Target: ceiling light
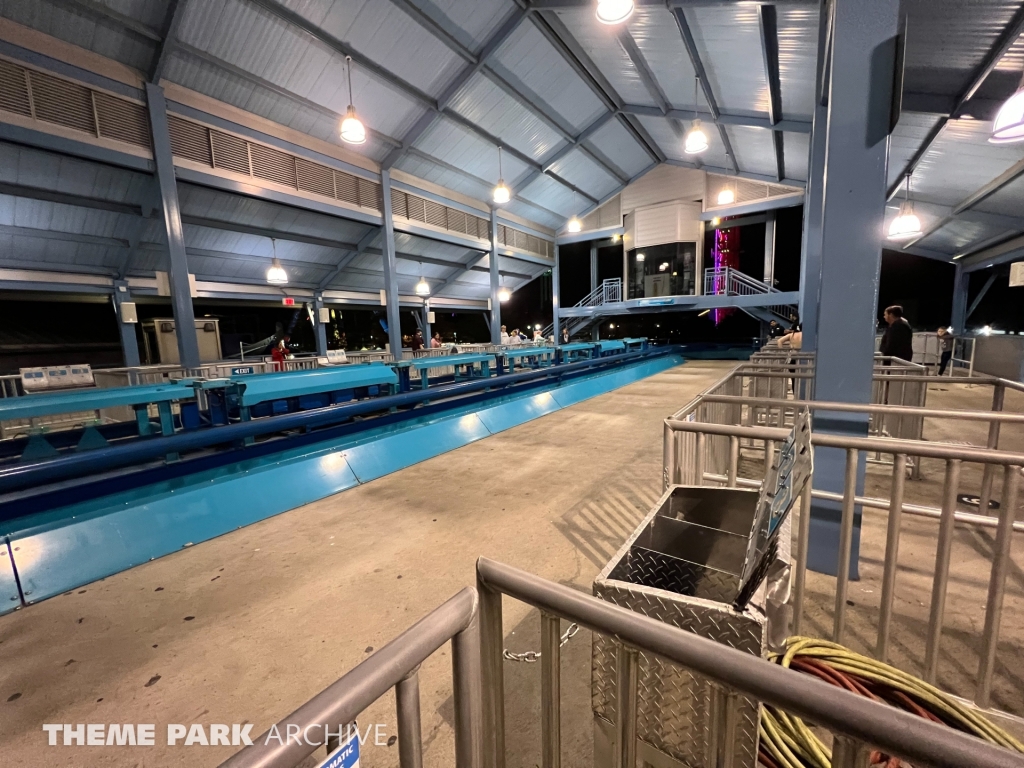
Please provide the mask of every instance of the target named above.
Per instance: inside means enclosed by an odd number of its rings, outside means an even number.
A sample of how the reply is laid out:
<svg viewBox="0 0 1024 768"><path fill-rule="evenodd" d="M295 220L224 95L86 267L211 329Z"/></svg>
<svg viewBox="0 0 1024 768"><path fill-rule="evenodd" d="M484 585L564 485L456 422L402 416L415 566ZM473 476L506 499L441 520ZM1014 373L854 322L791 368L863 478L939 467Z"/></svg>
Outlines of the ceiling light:
<svg viewBox="0 0 1024 768"><path fill-rule="evenodd" d="M636 261L642 263L645 261L645 253L641 252L636 254Z"/></svg>
<svg viewBox="0 0 1024 768"><path fill-rule="evenodd" d="M689 131L686 133L684 141L684 152L687 154L697 154L706 151L709 145L707 137L703 130L699 119L695 119Z"/></svg>
<svg viewBox="0 0 1024 768"><path fill-rule="evenodd" d="M269 284L276 285L282 285L288 283L288 278L287 274L276 255L276 240L272 238L272 243L273 255L272 264L268 269L266 273L266 279Z"/></svg>
<svg viewBox="0 0 1024 768"><path fill-rule="evenodd" d="M510 299L511 295L510 291L505 287L500 287L498 293L498 300L503 303L508 301Z"/></svg>
<svg viewBox="0 0 1024 768"><path fill-rule="evenodd" d="M697 90L698 78L695 76L694 103L695 118L690 129L686 134L684 138L684 152L687 154L698 154L708 149L708 139L701 126L701 122L698 116Z"/></svg>
<svg viewBox="0 0 1024 768"><path fill-rule="evenodd" d="M891 222L888 233L888 240L909 240L922 234L920 221L914 212L912 200L910 199L911 189L911 177L909 173L906 178L906 199L901 203L898 215Z"/></svg>
<svg viewBox="0 0 1024 768"><path fill-rule="evenodd" d="M627 20L632 14L634 10L634 4L633 0L598 0L596 14L598 20L602 23L611 25L618 24Z"/></svg>
<svg viewBox="0 0 1024 768"><path fill-rule="evenodd" d="M499 179L497 184L493 191L492 199L497 204L503 204L509 202L511 195L510 190L502 179L501 147L499 144L498 149L499 175Z"/></svg>
<svg viewBox="0 0 1024 768"><path fill-rule="evenodd" d="M430 286L421 275L418 283L415 286L415 293L420 296L428 296L430 293Z"/></svg>
<svg viewBox="0 0 1024 768"><path fill-rule="evenodd" d="M717 205L728 205L734 203L735 197L733 190L729 188L725 188L718 193L717 200Z"/></svg>
<svg viewBox="0 0 1024 768"><path fill-rule="evenodd" d="M346 56L346 63L349 93L349 103L345 117L341 123L340 134L342 140L351 144L363 144L366 140L366 131L364 126L357 116L352 102L351 69L352 56Z"/></svg>
<svg viewBox="0 0 1024 768"><path fill-rule="evenodd" d="M659 271L663 271L662 272L666 271L669 267L669 263L668 262L664 262L659 265Z"/></svg>
<svg viewBox="0 0 1024 768"><path fill-rule="evenodd" d="M715 227L719 226L721 219L718 217L714 217L712 221L712 225Z"/></svg>
<svg viewBox="0 0 1024 768"><path fill-rule="evenodd" d="M990 143L1011 143L1024 141L1024 88L1021 88L1006 101L999 110L993 125L993 133L989 139Z"/></svg>

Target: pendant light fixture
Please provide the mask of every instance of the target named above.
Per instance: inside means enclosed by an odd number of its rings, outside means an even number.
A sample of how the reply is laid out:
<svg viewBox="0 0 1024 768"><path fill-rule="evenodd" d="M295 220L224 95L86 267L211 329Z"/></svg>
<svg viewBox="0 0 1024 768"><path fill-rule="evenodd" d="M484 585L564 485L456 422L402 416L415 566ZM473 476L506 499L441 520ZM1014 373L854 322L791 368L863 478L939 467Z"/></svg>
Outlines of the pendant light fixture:
<svg viewBox="0 0 1024 768"><path fill-rule="evenodd" d="M511 294L507 287L501 286L498 291L498 301L502 303L506 302L511 298Z"/></svg>
<svg viewBox="0 0 1024 768"><path fill-rule="evenodd" d="M493 201L497 204L503 204L509 202L511 194L510 190L503 180L501 157L501 147L499 144L498 149L499 175L499 179L497 184L493 191Z"/></svg>
<svg viewBox="0 0 1024 768"><path fill-rule="evenodd" d="M582 224L578 217L575 215L576 205L576 192L573 188L573 216L567 221L567 231L570 233L579 233L582 229Z"/></svg>
<svg viewBox="0 0 1024 768"><path fill-rule="evenodd" d="M596 14L598 20L602 23L610 25L618 24L624 22L632 15L635 5L633 0L598 0Z"/></svg>
<svg viewBox="0 0 1024 768"><path fill-rule="evenodd" d="M910 239L922 235L920 220L914 212L911 196L911 174L907 174L905 198L901 204L898 215L891 222L888 233L888 239L897 241Z"/></svg>
<svg viewBox="0 0 1024 768"><path fill-rule="evenodd" d="M702 128L701 121L698 116L698 79L695 75L694 102L695 118L689 131L685 134L684 141L684 150L685 154L698 154L707 150L709 146L707 136Z"/></svg>
<svg viewBox="0 0 1024 768"><path fill-rule="evenodd" d="M717 205L729 205L735 203L735 193L730 183L718 193L717 200Z"/></svg>
<svg viewBox="0 0 1024 768"><path fill-rule="evenodd" d="M357 116L353 104L351 78L351 72L352 60L351 56L346 56L346 63L349 97L349 103L345 117L341 123L340 134L342 140L351 144L363 144L366 140L366 131L364 126Z"/></svg>
<svg viewBox="0 0 1024 768"><path fill-rule="evenodd" d="M420 263L420 268L421 274L419 280L414 289L417 296L425 297L430 295L430 287L422 275L422 263Z"/></svg>
<svg viewBox="0 0 1024 768"><path fill-rule="evenodd" d="M1021 83L1018 89L1002 106L998 112L993 125L993 132L988 142L1000 144L1024 141L1024 79Z"/></svg>
<svg viewBox="0 0 1024 768"><path fill-rule="evenodd" d="M273 255L272 264L268 269L266 273L266 279L269 284L276 285L280 285L287 284L288 280L287 274L276 255L276 240L272 238L272 243Z"/></svg>

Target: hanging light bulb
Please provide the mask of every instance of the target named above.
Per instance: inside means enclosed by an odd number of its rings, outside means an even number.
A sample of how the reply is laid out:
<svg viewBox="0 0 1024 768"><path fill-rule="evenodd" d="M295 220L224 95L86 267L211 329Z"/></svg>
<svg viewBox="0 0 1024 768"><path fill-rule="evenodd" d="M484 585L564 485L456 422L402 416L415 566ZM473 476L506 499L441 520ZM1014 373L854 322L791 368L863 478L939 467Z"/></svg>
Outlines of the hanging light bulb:
<svg viewBox="0 0 1024 768"><path fill-rule="evenodd" d="M352 101L351 68L352 56L346 56L346 64L349 94L349 103L345 117L341 123L340 134L342 140L348 143L355 144L363 144L366 140L366 131L364 126L357 116Z"/></svg>
<svg viewBox="0 0 1024 768"><path fill-rule="evenodd" d="M709 148L707 136L702 128L701 121L698 116L697 95L698 78L695 76L694 99L694 104L695 118L689 130L685 135L684 140L684 150L685 154L697 154L703 152Z"/></svg>
<svg viewBox="0 0 1024 768"><path fill-rule="evenodd" d="M574 213L567 223L567 231L570 233L579 233L582 229L582 224L578 217ZM576 206L576 192L574 188L573 193L573 209L575 212Z"/></svg>
<svg viewBox="0 0 1024 768"><path fill-rule="evenodd" d="M503 286L499 288L498 295L498 300L503 303L508 301L510 299L511 295L510 291L505 287Z"/></svg>
<svg viewBox="0 0 1024 768"><path fill-rule="evenodd" d="M636 261L640 263L646 262L645 261L645 252L641 252L636 254Z"/></svg>
<svg viewBox="0 0 1024 768"><path fill-rule="evenodd" d="M911 177L909 173L906 178L906 193L905 200L901 203L898 215L891 222L888 233L888 240L906 240L922 235L920 220L914 212L913 205L911 198Z"/></svg>
<svg viewBox="0 0 1024 768"><path fill-rule="evenodd" d="M602 23L611 25L618 24L627 20L632 14L634 10L634 4L633 0L598 0L596 14L598 20Z"/></svg>
<svg viewBox="0 0 1024 768"><path fill-rule="evenodd" d="M735 199L735 194L731 188L727 187L719 192L717 199L717 205L728 205L734 203Z"/></svg>
<svg viewBox="0 0 1024 768"><path fill-rule="evenodd" d="M416 294L420 296L428 296L430 293L430 286L421 275L418 283L416 284L415 289Z"/></svg>
<svg viewBox="0 0 1024 768"><path fill-rule="evenodd" d="M993 132L988 142L1000 144L1024 141L1024 79L1021 86L1002 106L999 110L993 125Z"/></svg>
<svg viewBox="0 0 1024 768"><path fill-rule="evenodd" d="M493 201L497 204L503 204L509 202L511 194L510 190L503 180L501 157L501 147L499 144L498 149L499 175L498 183L493 191Z"/></svg>
<svg viewBox="0 0 1024 768"><path fill-rule="evenodd" d="M272 239L273 257L272 264L268 269L266 273L266 279L269 284L276 285L280 285L287 284L288 278L287 274L276 255L276 240Z"/></svg>

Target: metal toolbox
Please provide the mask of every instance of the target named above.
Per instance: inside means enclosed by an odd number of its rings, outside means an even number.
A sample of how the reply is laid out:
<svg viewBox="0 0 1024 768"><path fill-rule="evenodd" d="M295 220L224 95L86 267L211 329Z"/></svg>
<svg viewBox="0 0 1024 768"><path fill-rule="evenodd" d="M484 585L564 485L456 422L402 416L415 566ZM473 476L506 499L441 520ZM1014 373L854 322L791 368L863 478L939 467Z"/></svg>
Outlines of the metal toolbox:
<svg viewBox="0 0 1024 768"><path fill-rule="evenodd" d="M811 473L810 419L804 411L773 462L760 490L673 485L593 582L595 596L745 652L764 656L773 633L784 638L788 629L789 544L790 532L788 513ZM759 706L757 701L722 691L685 669L642 651L637 657L636 750L638 761L660 768L712 768L723 765L752 768L757 764ZM595 727L595 768L612 768L617 753L617 672L619 644L614 638L594 635L592 662L592 703ZM730 754L713 753L716 731L729 721L736 728Z"/></svg>

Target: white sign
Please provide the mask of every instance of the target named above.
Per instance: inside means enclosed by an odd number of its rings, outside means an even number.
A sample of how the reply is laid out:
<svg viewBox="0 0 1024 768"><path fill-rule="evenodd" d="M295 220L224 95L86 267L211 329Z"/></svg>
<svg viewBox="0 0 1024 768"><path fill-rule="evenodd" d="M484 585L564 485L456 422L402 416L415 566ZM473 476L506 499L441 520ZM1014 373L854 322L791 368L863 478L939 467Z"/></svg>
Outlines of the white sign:
<svg viewBox="0 0 1024 768"><path fill-rule="evenodd" d="M326 760L319 764L318 768L358 768L359 764L360 740L358 730L352 735L333 752L329 755Z"/></svg>
<svg viewBox="0 0 1024 768"><path fill-rule="evenodd" d="M1009 287L1020 287L1024 286L1024 261L1011 264L1009 276Z"/></svg>

